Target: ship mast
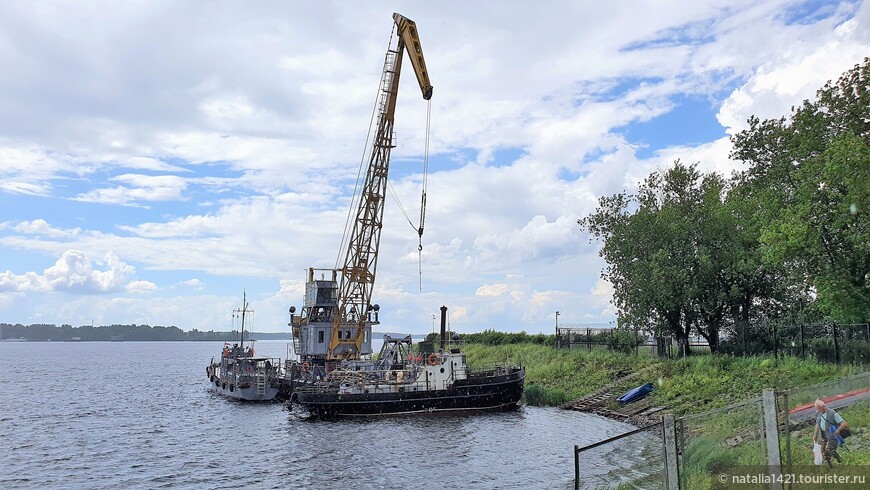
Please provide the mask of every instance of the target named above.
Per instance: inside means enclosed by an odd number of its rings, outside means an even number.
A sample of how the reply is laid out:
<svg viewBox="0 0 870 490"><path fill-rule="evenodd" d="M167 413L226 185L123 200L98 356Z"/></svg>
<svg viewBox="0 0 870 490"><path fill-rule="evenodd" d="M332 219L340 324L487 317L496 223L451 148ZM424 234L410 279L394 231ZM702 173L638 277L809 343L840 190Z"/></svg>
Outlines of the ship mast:
<svg viewBox="0 0 870 490"><path fill-rule="evenodd" d="M387 51L381 82L378 106L378 123L363 187L361 192L352 232L341 273L341 280L327 355L330 360L340 358L359 359L369 313L372 309L371 298L375 278L391 150L394 146L394 118L403 54L407 50L424 99L429 100L432 95L432 86L429 80L415 23L395 12L393 18L397 29L398 41L396 49ZM351 335L341 335L344 331Z"/></svg>
<svg viewBox="0 0 870 490"><path fill-rule="evenodd" d="M248 303L246 301L246 290L243 290L243 304L241 309L233 310L236 314L240 313L241 322L240 329L240 347L243 351L244 343L244 331L245 321Z"/></svg>

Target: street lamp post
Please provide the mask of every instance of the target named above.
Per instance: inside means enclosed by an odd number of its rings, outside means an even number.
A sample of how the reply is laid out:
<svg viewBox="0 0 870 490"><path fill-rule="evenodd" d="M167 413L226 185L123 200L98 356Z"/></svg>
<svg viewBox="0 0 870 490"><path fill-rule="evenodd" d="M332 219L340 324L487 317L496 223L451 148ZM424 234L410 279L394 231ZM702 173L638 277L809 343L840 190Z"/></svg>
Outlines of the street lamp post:
<svg viewBox="0 0 870 490"><path fill-rule="evenodd" d="M560 348L560 340L558 332L558 327L559 325L558 320L560 313L558 310L555 313L555 328L556 346Z"/></svg>

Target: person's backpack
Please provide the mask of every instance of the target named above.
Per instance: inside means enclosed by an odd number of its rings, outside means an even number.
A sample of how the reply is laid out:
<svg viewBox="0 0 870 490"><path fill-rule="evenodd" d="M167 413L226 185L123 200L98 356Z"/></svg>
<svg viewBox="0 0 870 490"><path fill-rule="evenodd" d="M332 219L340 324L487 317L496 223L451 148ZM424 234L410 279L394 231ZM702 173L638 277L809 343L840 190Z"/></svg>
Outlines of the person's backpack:
<svg viewBox="0 0 870 490"><path fill-rule="evenodd" d="M827 419L829 415L833 418L834 409L828 408L825 414L819 414L817 419L817 425L820 418L824 418L827 427L829 432L833 434L836 429L836 425L833 423L829 423ZM850 437L852 434L848 427L846 427L840 430L839 437L843 439Z"/></svg>

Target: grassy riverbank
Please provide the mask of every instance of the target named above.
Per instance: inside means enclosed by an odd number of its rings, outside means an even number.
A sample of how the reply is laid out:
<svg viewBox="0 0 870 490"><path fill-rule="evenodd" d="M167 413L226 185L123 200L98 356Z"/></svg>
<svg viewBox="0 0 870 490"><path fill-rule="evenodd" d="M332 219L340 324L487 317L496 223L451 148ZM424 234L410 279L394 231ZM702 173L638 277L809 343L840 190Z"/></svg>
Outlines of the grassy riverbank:
<svg viewBox="0 0 870 490"><path fill-rule="evenodd" d="M763 411L758 403L736 403L759 397L765 387L783 390L813 385L867 370L853 366L842 366L795 358L743 357L700 355L674 360L660 359L645 355L627 355L608 351L562 350L543 345L519 344L497 346L469 344L464 349L472 366L498 363L507 360L524 364L526 368L526 403L533 405L557 405L596 391L631 373L640 373L607 389L610 393L620 394L643 383L653 383L656 388L649 396L653 405L668 407L667 411L677 416L703 414L684 418L684 481L688 488L710 488L712 474L735 465L765 465L763 441L758 432ZM870 464L870 433L865 428L870 426L870 402L865 401L839 411L853 429L854 434L845 448L841 448L843 464L849 466ZM783 459L797 465L812 465L812 418L791 425L790 440L781 439ZM789 406L810 402L819 394L798 389L789 400ZM845 391L855 388L846 383L838 389Z"/></svg>
<svg viewBox="0 0 870 490"><path fill-rule="evenodd" d="M518 344L495 346L468 343L464 349L471 365L483 365L501 362L507 359L524 364L527 370L526 387L526 402L531 405L557 405L595 391L630 373L642 371L641 375L615 387L613 393L621 393L643 383L652 382L656 388L650 396L656 405L665 405L676 415L699 413L760 395L764 388L784 389L815 384L861 371L857 367L823 364L810 360L793 358L743 357L700 355L682 359L667 360L644 355L628 355L607 351L568 350L533 344Z"/></svg>

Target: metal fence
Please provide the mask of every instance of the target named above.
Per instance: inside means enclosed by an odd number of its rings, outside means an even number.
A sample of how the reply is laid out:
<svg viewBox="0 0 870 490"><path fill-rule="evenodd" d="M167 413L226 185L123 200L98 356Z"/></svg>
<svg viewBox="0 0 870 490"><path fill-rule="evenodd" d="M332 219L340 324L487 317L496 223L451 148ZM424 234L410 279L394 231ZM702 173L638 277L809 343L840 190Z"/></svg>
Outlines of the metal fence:
<svg viewBox="0 0 870 490"><path fill-rule="evenodd" d="M573 324L556 327L556 346L560 348L573 349L582 349L587 351L600 350L609 350L671 358L683 356L686 350L673 336L652 337L643 335L640 331L622 328L615 328L611 325L602 325L594 324L586 325ZM687 344L692 353L710 353L709 344L702 338L690 338Z"/></svg>
<svg viewBox="0 0 870 490"><path fill-rule="evenodd" d="M796 388L778 393L777 401L782 463L788 473L794 465L813 465L812 440L816 413L813 404L816 399L822 399L830 408L834 408L849 424L851 416L859 412L870 412L870 372L860 374L807 387ZM845 446L847 452L850 445L848 439Z"/></svg>
<svg viewBox="0 0 870 490"><path fill-rule="evenodd" d="M665 475L664 447L662 441L662 423L657 423L645 427L624 433L617 436L582 447L574 446L575 480L575 489L602 489L619 487L653 489L665 488ZM626 468L625 461L632 461L631 467Z"/></svg>
<svg viewBox="0 0 870 490"><path fill-rule="evenodd" d="M720 340L720 352L732 355L748 355L771 354L775 357L788 356L817 359L821 361L842 364L870 364L870 324L844 324L829 322L816 323L796 322L790 319L770 320L724 332ZM556 328L556 347L569 349L600 350L609 350L671 358L685 356L687 351L693 354L706 354L711 352L710 347L703 338L693 337L682 343L672 336L653 337L644 335L641 331L628 328L615 328L611 325L593 325L565 324Z"/></svg>
<svg viewBox="0 0 870 490"><path fill-rule="evenodd" d="M795 322L790 319L779 319L763 322L745 329L737 329L731 337L723 340L721 344L723 352L740 355L752 355L766 353L771 353L775 356L786 355L817 359L823 361L841 364L870 364L870 324L845 324L829 322L813 323Z"/></svg>
<svg viewBox="0 0 870 490"><path fill-rule="evenodd" d="M681 488L705 488L709 486L710 475L733 465L765 465L767 454L765 447L764 424L764 411L761 397L757 397L714 410L677 419L676 427Z"/></svg>
<svg viewBox="0 0 870 490"><path fill-rule="evenodd" d="M765 395L699 414L690 415L677 419L670 431L667 424L658 423L583 447L575 446L575 488L664 488L671 482L670 488L676 488L676 483L669 476L678 475L680 488L710 488L712 475L725 472L734 467L755 466L760 467L771 464L771 459L780 462L783 473L792 473L793 467L813 465L812 440L815 418L814 400L821 399L840 413L846 421L865 420L870 410L870 371L844 378L811 386L781 391L765 390ZM613 463L626 459L637 462L630 470ZM841 453L848 454L850 444L848 439ZM670 446L676 457L666 455ZM767 426L765 422L765 406L767 410ZM665 420L673 420L673 416L665 416ZM669 446L667 433L673 442Z"/></svg>

